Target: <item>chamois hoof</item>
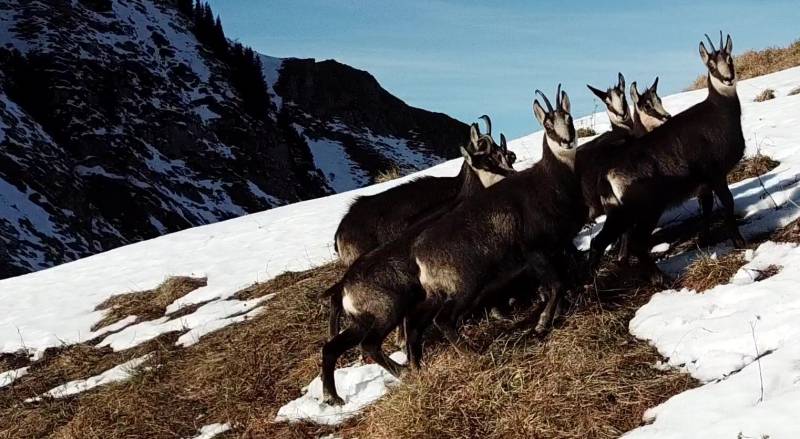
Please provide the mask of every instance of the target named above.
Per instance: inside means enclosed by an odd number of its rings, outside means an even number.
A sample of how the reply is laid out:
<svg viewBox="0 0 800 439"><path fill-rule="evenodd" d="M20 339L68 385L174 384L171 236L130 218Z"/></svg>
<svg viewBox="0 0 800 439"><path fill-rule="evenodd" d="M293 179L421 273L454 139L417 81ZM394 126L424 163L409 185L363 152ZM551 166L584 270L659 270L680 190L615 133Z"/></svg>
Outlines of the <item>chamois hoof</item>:
<svg viewBox="0 0 800 439"><path fill-rule="evenodd" d="M344 405L344 400L340 397L337 395L324 394L323 399L323 403L333 406L339 406Z"/></svg>

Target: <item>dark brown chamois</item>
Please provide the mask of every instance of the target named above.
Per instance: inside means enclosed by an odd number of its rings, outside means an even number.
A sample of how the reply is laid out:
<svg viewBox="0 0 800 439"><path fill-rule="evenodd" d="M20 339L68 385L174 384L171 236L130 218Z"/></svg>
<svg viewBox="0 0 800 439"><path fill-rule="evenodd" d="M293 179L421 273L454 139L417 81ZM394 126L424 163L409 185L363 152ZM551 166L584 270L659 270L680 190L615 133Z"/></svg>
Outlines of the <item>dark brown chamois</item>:
<svg viewBox="0 0 800 439"><path fill-rule="evenodd" d="M424 289L424 298L406 318L407 350L411 364L419 367L422 354L421 335L434 319L452 343L458 343L457 326L460 319L486 300L503 291L508 283L522 275L537 279L545 306L534 329L541 334L548 329L556 315L562 292L564 266L561 262L567 247L572 246L572 240L586 221L586 208L581 195L579 181L573 170L577 141L567 94L558 88L555 110L547 98L537 90L547 107L546 112L537 100L533 103L534 114L544 128L542 159L530 168L508 177L496 185L464 201L458 208L442 217L418 236L412 248L412 257L418 267L420 284Z"/></svg>
<svg viewBox="0 0 800 439"><path fill-rule="evenodd" d="M382 350L381 345L388 334L397 327L413 305L422 298L422 290L418 280L417 268L410 256L410 248L415 237L430 224L476 192L488 190L483 184L475 167L477 163L486 160L504 160L506 155L495 156L482 145L478 150L461 149L468 170L462 188L463 195L428 212L427 215L408 228L398 237L362 255L353 262L341 280L327 290L321 296L331 296L331 338L322 349L322 377L324 402L331 404L343 404L335 388L334 372L337 359L345 352L357 345L361 346L362 352L395 376L399 375L402 367L387 356ZM349 317L349 326L339 333L338 318L334 317L334 306L344 311ZM502 166L494 172L505 172L494 176L498 179L515 172L510 166ZM472 142L481 144L475 126L471 133ZM500 143L505 145L504 135Z"/></svg>
<svg viewBox="0 0 800 439"><path fill-rule="evenodd" d="M423 176L375 195L357 197L341 220L334 237L334 246L342 262L348 266L360 256L386 242L392 241L410 226L433 210L440 207L456 198L462 190L464 181L471 169L464 163L458 175L451 177ZM485 188L495 182L494 176L498 174L498 167L511 167L516 158L513 152L508 151L503 135L499 146L492 140L491 121L487 115L481 116L487 124L487 134L479 134L480 149L490 144L492 155L488 160L476 160L474 168L478 171ZM501 161L497 155L502 152L506 157Z"/></svg>
<svg viewBox="0 0 800 439"><path fill-rule="evenodd" d="M601 203L607 216L603 229L591 242L590 265L596 269L605 248L625 231L631 231L631 252L650 273L653 281L663 281L663 276L649 255L649 238L664 211L701 191L700 200L707 228L713 202L712 190L723 204L727 227L736 246L743 246L744 242L736 223L733 197L727 185L727 175L743 156L745 145L741 125L741 109L736 90L736 78L732 55L732 41L729 35L725 44L717 51L709 39L713 52L709 53L701 41L699 48L701 57L708 70L708 96L704 101L669 119L661 126L640 138L627 142L595 162L600 177L594 182L598 188L597 197L592 204Z"/></svg>
<svg viewBox="0 0 800 439"><path fill-rule="evenodd" d="M488 116L482 116L487 124L487 134L481 134L477 124L472 124L470 131L470 144L461 150L464 161L458 175L454 177L423 177L373 196L358 198L341 222L336 237L342 260L349 266L361 255L397 238L415 223L423 219L429 219L450 210L453 204L493 184L514 171L511 165L515 155L508 150L505 136L501 133L501 142L498 146L491 137L491 122ZM339 333L339 324L342 312L342 299L340 294L336 293L330 296L329 335L333 336Z"/></svg>

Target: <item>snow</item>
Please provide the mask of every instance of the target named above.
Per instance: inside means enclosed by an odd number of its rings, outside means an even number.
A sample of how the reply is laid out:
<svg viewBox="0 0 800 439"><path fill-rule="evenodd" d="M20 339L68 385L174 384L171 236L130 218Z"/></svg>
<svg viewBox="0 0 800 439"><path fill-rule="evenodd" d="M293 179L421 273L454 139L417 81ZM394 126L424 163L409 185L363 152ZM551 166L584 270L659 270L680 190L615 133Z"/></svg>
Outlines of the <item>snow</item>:
<svg viewBox="0 0 800 439"><path fill-rule="evenodd" d="M303 127L297 124L293 124L296 131L303 136L309 147L316 168L322 171L329 186L336 192L344 192L358 188L369 182L369 175L363 170L350 158L344 146L338 141L322 138L318 139L307 136Z"/></svg>
<svg viewBox="0 0 800 439"><path fill-rule="evenodd" d="M374 194L422 175L455 176L462 162L459 158L400 179L166 235L23 276L0 280L0 351L12 352L25 348L39 355L45 348L87 340L113 331L107 328L94 332L90 328L105 315L94 307L113 294L153 289L170 276L207 277L207 284L170 304L168 313L187 305L205 303L194 312L177 319L164 318L131 324L104 339L101 343L122 350L169 330L189 330L178 342L188 346L203 334L269 308L269 304L230 299L238 290L285 272L312 268L335 259L332 240L338 222L355 196ZM754 252L745 270L737 274L732 283L700 294L687 291L667 291L656 295L639 312L631 325L632 333L651 342L666 358L665 365L681 368L707 384L676 396L647 414L654 423L631 432L630 437L734 437L741 431L748 436L796 437L784 415L796 412L800 352L787 342L797 335L800 307L794 291L800 291L793 272L800 262L796 247L766 243ZM748 156L760 151L780 161L780 166L758 179L749 179L732 186L738 214L744 216L743 232L747 238L780 227L800 216L800 151L800 95L786 96L800 81L800 67L740 82L739 91L743 107L743 124ZM350 377L340 379L340 390L349 403L372 400L387 390L385 384L372 388L367 366L356 366ZM511 141L508 147L518 155L517 168L527 168L541 156L542 131ZM664 106L674 114L703 99L706 92L701 90L664 97ZM691 200L667 213L662 226L697 214L697 203ZM753 271L773 262L786 268L776 275L759 282L752 282ZM676 273L697 253L678 255L661 262L662 267ZM297 417L318 403L312 386L305 402L294 404ZM760 380L756 380L758 361L753 363L757 345L759 353L770 352L759 359L764 383L764 400L759 402ZM345 409L322 408L328 419L340 419L357 408L345 405ZM776 99L759 103L752 102L755 95L768 86L776 91ZM593 116L598 132L608 128L606 115L599 114L578 120L581 124ZM335 173L350 162L339 157L321 169ZM179 163L155 155L152 166L180 167ZM724 243L710 250L720 255L730 250ZM18 204L24 205L27 194L16 189ZM578 240L585 244L592 232L585 232ZM315 153L315 161L327 156Z"/></svg>
<svg viewBox="0 0 800 439"><path fill-rule="evenodd" d="M194 312L188 315L172 319L165 317L154 320L145 321L128 326L118 332L112 333L99 343L99 347L109 346L116 351L130 348L169 332L189 330L177 340L177 345L188 346L195 343L199 338L208 333L232 323L238 322L253 317L263 310L258 306L273 296L271 295L245 301L235 300L220 300L211 302L200 307Z"/></svg>
<svg viewBox="0 0 800 439"><path fill-rule="evenodd" d="M280 72L284 59L273 57L261 54L258 55L262 64L262 72L267 83L268 91L271 96L271 100L276 106L279 111L283 105L282 97L276 92L274 88L280 76Z"/></svg>
<svg viewBox="0 0 800 439"><path fill-rule="evenodd" d="M17 369L7 371L0 373L0 389L11 384L15 381L28 373L29 367L22 367Z"/></svg>
<svg viewBox="0 0 800 439"><path fill-rule="evenodd" d="M39 401L47 397L56 398L62 398L84 392L98 386L104 385L127 380L131 377L136 368L149 359L150 355L148 354L128 361L89 378L71 381L52 389L37 397L26 399L25 402L32 402Z"/></svg>
<svg viewBox="0 0 800 439"><path fill-rule="evenodd" d="M400 382L380 366L376 364L367 364L337 369L334 374L337 390L345 403L340 406L332 406L322 402L322 383L320 377L316 377L308 386L303 395L280 408L276 417L275 421L309 421L321 424L332 425L338 424L355 415L365 407L378 399L388 391L389 387ZM407 360L402 352L396 352L391 355L392 359L402 364Z"/></svg>
<svg viewBox="0 0 800 439"><path fill-rule="evenodd" d="M199 434L190 439L210 439L231 429L231 425L228 423L215 423L213 424L205 425L199 430Z"/></svg>

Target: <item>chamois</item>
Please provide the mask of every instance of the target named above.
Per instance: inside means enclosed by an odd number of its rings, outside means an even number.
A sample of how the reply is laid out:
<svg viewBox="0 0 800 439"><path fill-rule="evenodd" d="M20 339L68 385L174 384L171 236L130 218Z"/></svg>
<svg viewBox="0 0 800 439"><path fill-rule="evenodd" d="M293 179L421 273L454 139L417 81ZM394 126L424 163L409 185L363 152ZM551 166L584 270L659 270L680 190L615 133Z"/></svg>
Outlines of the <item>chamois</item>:
<svg viewBox="0 0 800 439"><path fill-rule="evenodd" d="M477 124L472 124L470 131L470 142L466 149L461 149L464 160L459 174L454 177L422 177L373 196L357 198L341 222L336 233L336 239L342 260L349 266L360 256L381 245L397 238L414 223L440 215L452 207L453 203L487 187L515 170L511 167L516 157L508 148L505 136L501 132L500 145L496 144L491 136L491 120L485 114L482 118L487 124L487 134L481 134ZM338 293L330 296L329 335L333 336L339 333L339 323L342 312L342 298Z"/></svg>
<svg viewBox="0 0 800 439"><path fill-rule="evenodd" d="M500 154L477 135L477 126L472 126L471 139L475 149L461 149L467 171L461 193L453 201L435 209L409 227L398 237L362 255L353 262L340 281L320 295L331 297L331 338L324 346L322 352L322 375L324 402L337 405L343 403L335 389L334 372L337 359L344 352L360 344L362 351L396 377L403 368L382 352L381 345L388 334L398 326L413 304L421 299L422 289L418 282L417 267L409 257L410 247L415 237L430 224L452 209L471 194L484 191L484 182L480 177L477 167L482 161L491 160L499 163L491 179L497 181L515 172L505 161L507 157L504 153ZM338 318L334 320L333 306L340 307L350 318L350 325L341 333L338 329ZM502 153L506 148L505 136L501 136Z"/></svg>
<svg viewBox="0 0 800 439"><path fill-rule="evenodd" d="M629 141L604 156L593 165L599 170L599 178L595 182L597 199L592 201L592 205L601 204L607 216L603 229L592 241L589 264L595 270L606 247L624 232L631 231L631 251L651 274L651 280L658 282L663 281L663 275L649 255L649 238L663 212L669 207L685 200L699 191L704 220L707 226L713 201L711 190L722 203L729 232L736 246L743 246L744 242L736 223L733 198L726 181L727 174L743 156L745 147L741 124L741 108L736 89L736 77L732 55L732 38L728 35L724 47L720 31L720 49L716 49L706 34L711 49L710 54L702 41L699 46L700 56L708 71L708 96L704 101L672 117L659 127L640 138Z"/></svg>
<svg viewBox="0 0 800 439"><path fill-rule="evenodd" d="M536 99L533 105L534 115L544 128L542 159L530 168L510 176L494 186L464 201L458 208L447 214L423 231L414 242L411 255L418 268L419 283L424 289L424 298L406 318L407 351L412 365L419 367L422 354L421 335L435 318L449 341L457 343L457 322L476 306L505 288L507 284L521 275L531 276L538 280L545 305L534 328L539 334L549 328L556 314L562 292L561 272L566 268L559 262L573 238L585 223L586 212L574 166L577 142L568 96L559 86L554 110L547 97L538 91L548 109L546 111Z"/></svg>
<svg viewBox="0 0 800 439"><path fill-rule="evenodd" d="M440 177L424 176L374 195L357 197L341 220L334 237L334 246L342 262L348 266L362 254L396 238L406 229L428 213L455 199L461 190L470 170L464 163L458 175L451 177ZM495 180L493 176L498 174L497 167L501 166L501 162L509 167L514 163L516 156L508 150L501 135L501 146L497 145L492 138L490 118L485 115L480 118L486 121L487 133L479 136L481 143L488 142L493 148L490 160L479 160L474 164L484 186L490 186ZM506 156L506 160L498 160L494 150L501 150Z"/></svg>

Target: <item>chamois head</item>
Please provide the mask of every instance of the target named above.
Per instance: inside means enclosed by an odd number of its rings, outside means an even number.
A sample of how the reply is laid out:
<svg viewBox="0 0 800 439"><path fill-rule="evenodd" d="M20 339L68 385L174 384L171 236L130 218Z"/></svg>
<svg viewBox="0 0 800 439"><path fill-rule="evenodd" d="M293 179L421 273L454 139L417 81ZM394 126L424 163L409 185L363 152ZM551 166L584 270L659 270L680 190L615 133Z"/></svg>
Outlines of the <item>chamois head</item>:
<svg viewBox="0 0 800 439"><path fill-rule="evenodd" d="M605 92L587 84L587 87L606 105L608 117L613 125L624 129L631 130L632 124L626 99L625 86L625 80L622 74L618 72L618 82L616 86L608 88Z"/></svg>
<svg viewBox="0 0 800 439"><path fill-rule="evenodd" d="M656 77L653 84L642 93L639 92L635 80L631 85L630 92L633 105L633 110L640 123L644 126L645 130L649 131L662 124L671 117L670 113L665 110L657 93L658 77Z"/></svg>
<svg viewBox="0 0 800 439"><path fill-rule="evenodd" d="M488 140L491 141L493 147L502 149L506 155L507 161L509 165L513 165L516 160L516 154L513 152L508 150L506 145L504 144L505 140L504 136L501 132L501 145L498 146L494 141L492 134L492 124L491 120L489 116L484 114L478 118L485 122L486 126L486 134L482 135L488 137ZM478 130L478 134L480 134L480 130Z"/></svg>
<svg viewBox="0 0 800 439"><path fill-rule="evenodd" d="M498 146L488 134L481 134L477 124L473 123L470 129L470 142L468 146L460 148L461 153L467 165L476 173L484 187L488 187L498 182L507 176L516 172L511 165L509 158L505 136L501 133L501 142ZM486 117L487 126L491 127L491 122Z"/></svg>
<svg viewBox="0 0 800 439"><path fill-rule="evenodd" d="M705 35L711 49L710 54L702 41L698 47L702 60L708 69L709 81L709 87L713 87L716 91L725 96L731 96L736 94L736 77L734 64L732 54L732 40L729 34L723 47L722 31L720 30L719 49L715 48L709 36Z"/></svg>
<svg viewBox="0 0 800 439"><path fill-rule="evenodd" d="M547 107L546 112L537 99L533 102L533 111L536 118L542 125L545 131L545 142L556 158L571 167L574 163L575 150L577 146L577 139L572 117L570 113L570 101L566 92L561 90L561 84L559 84L556 95L556 108L553 107L548 99L539 89L535 91L542 99Z"/></svg>

